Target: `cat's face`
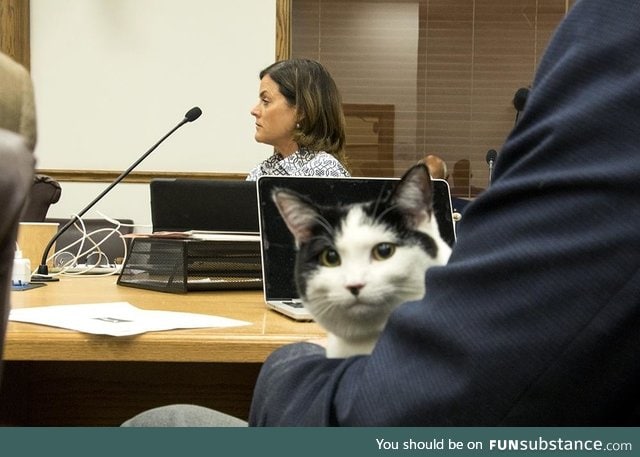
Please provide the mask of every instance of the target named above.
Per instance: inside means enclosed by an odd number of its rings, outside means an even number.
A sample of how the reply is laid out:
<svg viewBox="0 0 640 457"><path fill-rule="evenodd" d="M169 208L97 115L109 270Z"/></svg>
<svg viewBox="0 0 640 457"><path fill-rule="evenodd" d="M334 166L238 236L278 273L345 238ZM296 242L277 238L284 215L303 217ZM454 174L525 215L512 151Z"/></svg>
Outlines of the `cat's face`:
<svg viewBox="0 0 640 457"><path fill-rule="evenodd" d="M431 206L430 181L426 171L411 169L400 182L392 194L382 200L346 206L321 207L288 190L275 190L274 199L295 239L298 247L295 271L296 283L304 304L318 322L329 331L343 338L355 340L375 336L382 330L391 311L401 303L422 297L425 292L425 271L431 266L445 263L451 250L440 237Z"/></svg>
<svg viewBox="0 0 640 457"><path fill-rule="evenodd" d="M380 332L390 312L402 302L423 297L425 290L424 272L434 260L419 244L424 241L419 236L402 238L394 229L382 221L376 221L362 204L349 208L339 226L333 231L300 246L296 268L296 281L305 305L318 321L334 332L340 327L339 335L348 338L357 338L370 332Z"/></svg>

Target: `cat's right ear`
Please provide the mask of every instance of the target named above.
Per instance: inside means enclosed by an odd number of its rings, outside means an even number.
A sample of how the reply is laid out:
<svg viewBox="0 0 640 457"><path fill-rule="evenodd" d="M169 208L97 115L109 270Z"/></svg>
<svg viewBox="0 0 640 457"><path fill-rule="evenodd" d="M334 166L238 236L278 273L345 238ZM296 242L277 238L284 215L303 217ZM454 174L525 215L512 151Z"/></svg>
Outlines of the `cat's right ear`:
<svg viewBox="0 0 640 457"><path fill-rule="evenodd" d="M272 198L289 230L293 235L298 246L311 238L312 234L312 227L317 219L318 214L314 207L295 193L284 189L275 189L272 194Z"/></svg>
<svg viewBox="0 0 640 457"><path fill-rule="evenodd" d="M418 227L425 223L429 222L433 213L432 200L432 187L430 175L426 165L420 163L409 168L401 178L396 188L392 197L395 203L403 212L408 218L408 222L414 227Z"/></svg>

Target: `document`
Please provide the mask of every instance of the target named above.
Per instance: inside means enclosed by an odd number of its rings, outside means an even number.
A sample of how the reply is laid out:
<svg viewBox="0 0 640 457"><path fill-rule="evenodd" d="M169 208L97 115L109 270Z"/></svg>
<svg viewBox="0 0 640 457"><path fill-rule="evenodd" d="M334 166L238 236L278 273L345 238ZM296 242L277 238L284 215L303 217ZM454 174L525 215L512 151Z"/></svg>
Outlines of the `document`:
<svg viewBox="0 0 640 457"><path fill-rule="evenodd" d="M38 324L74 330L87 333L115 336L128 336L153 331L162 331L174 329L205 328L225 328L250 325L249 322L204 314L140 309L126 302L49 306L14 309L10 311L9 320L21 322Z"/></svg>
<svg viewBox="0 0 640 457"><path fill-rule="evenodd" d="M260 235L256 232L231 232L196 230L190 230L188 231L162 231L150 233L134 233L122 235L122 238L154 238L177 239L191 239L202 240L225 241L252 242L260 242Z"/></svg>

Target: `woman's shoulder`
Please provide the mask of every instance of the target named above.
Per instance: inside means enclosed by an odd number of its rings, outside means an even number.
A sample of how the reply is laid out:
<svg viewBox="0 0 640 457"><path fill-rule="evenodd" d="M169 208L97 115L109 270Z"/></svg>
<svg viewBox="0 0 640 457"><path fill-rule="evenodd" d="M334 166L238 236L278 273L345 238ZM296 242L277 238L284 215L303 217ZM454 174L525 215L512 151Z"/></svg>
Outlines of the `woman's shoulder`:
<svg viewBox="0 0 640 457"><path fill-rule="evenodd" d="M341 177L349 177L350 174L344 165L334 156L324 151L306 151L302 150L283 158L280 156L272 156L261 163L251 171L247 177L248 180L256 180L259 176L266 175L312 176Z"/></svg>
<svg viewBox="0 0 640 457"><path fill-rule="evenodd" d="M350 177L350 174L344 165L333 155L324 151L319 151L314 153L314 157L309 160L308 165L311 169L311 175L317 176Z"/></svg>

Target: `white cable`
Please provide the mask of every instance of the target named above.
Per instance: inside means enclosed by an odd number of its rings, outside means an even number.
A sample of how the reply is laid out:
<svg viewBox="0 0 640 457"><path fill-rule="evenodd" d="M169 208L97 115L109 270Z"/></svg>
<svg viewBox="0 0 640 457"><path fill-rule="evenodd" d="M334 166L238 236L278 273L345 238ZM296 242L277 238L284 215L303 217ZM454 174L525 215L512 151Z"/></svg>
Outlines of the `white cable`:
<svg viewBox="0 0 640 457"><path fill-rule="evenodd" d="M121 265L111 264L110 262L116 259L109 259L100 247L100 246L117 233L123 244L124 259L126 259L128 254L128 246L127 241L120 230L121 227L130 227L134 228L139 227L148 228L148 225L125 224L98 211L94 211L102 218L115 226L100 228L88 233L83 219L72 213L72 216L75 220L73 225L79 232L79 238L66 246L56 249L56 251L48 257L47 262L53 261L55 267L61 267L59 271L50 273L52 277L64 275L77 277L85 274L91 272L91 276L107 276L119 273ZM88 257L92 255L98 255L97 262L89 265L85 264L86 268L81 271L69 271L79 265L79 259L83 257ZM109 266L113 265L112 270L101 273L93 271L98 268L105 269L105 264ZM56 263L62 255L72 256L61 263ZM93 238L105 232L107 234L97 241ZM68 251L78 245L78 249L73 252ZM89 245L85 250L85 244Z"/></svg>
<svg viewBox="0 0 640 457"><path fill-rule="evenodd" d="M54 260L54 266L60 266L60 271L52 274L52 276L68 275L77 276L91 271L98 267L104 268L100 264L104 260L105 264L109 264L109 260L105 253L101 250L100 246L116 233L120 234L118 224L113 228L101 228L88 233L84 221L76 215L71 215L75 219L74 226L79 232L80 237L66 246L57 249L46 261ZM95 264L89 265L85 270L74 272L68 270L76 267L79 263L79 259L85 256L88 257L92 255L99 255ZM59 258L63 255L72 255L69 259L60 264ZM107 231L105 236L96 242L93 237ZM114 266L113 270L100 275L109 275L117 273L118 269ZM77 251L72 253L68 250L79 244ZM88 242L89 246L85 250L85 242Z"/></svg>
<svg viewBox="0 0 640 457"><path fill-rule="evenodd" d="M76 276L91 272L95 275L92 271L98 268L105 268L105 264L110 267L110 260L100 248L107 240L116 234L121 235L117 228L100 228L88 233L83 234L82 238L88 241L92 245L87 249L78 253L73 260L73 262L67 262L60 272L62 274ZM93 263L89 264L85 262L86 268L81 271L67 271L70 269L79 265L78 260L83 257L87 258L92 255L98 255L97 260ZM109 275L117 273L118 269L114 266L111 271L104 273L96 273L101 275ZM96 242L93 238L105 232L107 234ZM79 239L76 243L80 241Z"/></svg>
<svg viewBox="0 0 640 457"><path fill-rule="evenodd" d="M147 224L125 224L120 221L116 219L114 219L106 215L99 211L95 211L96 213L106 220L112 223L112 224L116 224L124 227L141 228L151 228L152 226L153 225Z"/></svg>

